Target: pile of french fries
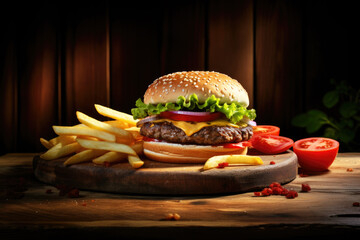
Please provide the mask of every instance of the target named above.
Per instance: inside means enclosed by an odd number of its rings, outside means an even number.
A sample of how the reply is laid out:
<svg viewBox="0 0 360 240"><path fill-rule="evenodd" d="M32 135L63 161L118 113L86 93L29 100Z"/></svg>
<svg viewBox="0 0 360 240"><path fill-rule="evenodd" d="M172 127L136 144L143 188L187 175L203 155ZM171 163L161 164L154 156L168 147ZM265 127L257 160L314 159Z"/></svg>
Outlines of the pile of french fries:
<svg viewBox="0 0 360 240"><path fill-rule="evenodd" d="M51 160L67 157L63 165L69 165L92 161L93 163L104 165L123 161L127 159L130 164L133 168L140 168L144 163L139 156L143 154L143 143L142 138L136 125L137 121L131 115L121 112L112 109L95 103L95 108L100 115L113 119L108 121L100 121L81 112L77 111L76 114L80 124L73 126L53 126L53 130L58 136L50 140L39 138L42 144L48 150L40 156L42 159Z"/></svg>

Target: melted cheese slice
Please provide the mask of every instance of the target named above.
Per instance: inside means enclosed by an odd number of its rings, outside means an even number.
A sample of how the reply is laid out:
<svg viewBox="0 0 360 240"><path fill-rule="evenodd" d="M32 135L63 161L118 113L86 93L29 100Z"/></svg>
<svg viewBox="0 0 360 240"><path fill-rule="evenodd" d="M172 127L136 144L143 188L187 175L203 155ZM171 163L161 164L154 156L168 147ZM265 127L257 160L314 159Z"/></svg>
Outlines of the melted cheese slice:
<svg viewBox="0 0 360 240"><path fill-rule="evenodd" d="M195 133L201 130L202 128L210 126L227 126L239 128L239 127L243 127L243 125L238 125L230 123L230 122L224 119L222 119L206 122L194 122L178 121L167 119L159 119L152 122L166 122L164 121L170 122L175 126L183 130L187 136L190 136ZM245 127L247 125L245 124L244 124Z"/></svg>

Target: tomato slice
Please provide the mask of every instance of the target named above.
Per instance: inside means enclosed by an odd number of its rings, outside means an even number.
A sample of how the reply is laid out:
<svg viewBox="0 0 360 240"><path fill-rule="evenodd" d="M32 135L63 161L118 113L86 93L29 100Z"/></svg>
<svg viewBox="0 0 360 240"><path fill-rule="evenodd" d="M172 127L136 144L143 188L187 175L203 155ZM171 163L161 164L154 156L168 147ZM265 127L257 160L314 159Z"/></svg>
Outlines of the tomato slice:
<svg viewBox="0 0 360 240"><path fill-rule="evenodd" d="M252 138L254 139L251 142L253 147L257 150L263 153L268 154L276 154L284 152L291 148L293 146L294 142L292 139L285 137L274 135L258 135Z"/></svg>
<svg viewBox="0 0 360 240"><path fill-rule="evenodd" d="M275 135L279 136L280 132L280 128L276 126L268 125L258 125L253 127L253 134L256 135L264 134L269 135Z"/></svg>
<svg viewBox="0 0 360 240"><path fill-rule="evenodd" d="M161 142L161 140L155 138L151 138L149 137L143 136L143 141L152 142Z"/></svg>
<svg viewBox="0 0 360 240"><path fill-rule="evenodd" d="M181 121L198 122L205 122L212 121L219 118L223 116L223 114L219 112L213 112L215 113L207 112L200 112L182 111L166 111L160 113L160 117L163 118L167 118L173 120Z"/></svg>
<svg viewBox="0 0 360 240"><path fill-rule="evenodd" d="M317 137L307 138L299 140L295 142L293 148L298 158L298 161L301 168L307 171L324 171L328 169L336 158L339 148L339 142L333 139Z"/></svg>
<svg viewBox="0 0 360 240"><path fill-rule="evenodd" d="M213 146L223 146L225 148L237 148L242 149L246 147L252 146L251 142L247 141L241 141L243 142L235 143L228 143L216 145Z"/></svg>

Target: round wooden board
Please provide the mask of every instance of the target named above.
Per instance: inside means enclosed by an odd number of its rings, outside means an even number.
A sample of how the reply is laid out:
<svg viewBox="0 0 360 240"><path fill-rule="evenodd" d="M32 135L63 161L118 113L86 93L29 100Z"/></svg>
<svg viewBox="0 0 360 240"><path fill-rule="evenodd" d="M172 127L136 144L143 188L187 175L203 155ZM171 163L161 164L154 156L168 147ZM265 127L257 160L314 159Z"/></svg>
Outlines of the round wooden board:
<svg viewBox="0 0 360 240"><path fill-rule="evenodd" d="M66 159L61 159L49 161L36 156L33 161L34 174L38 180L53 185L63 184L80 189L105 192L133 194L179 195L217 194L246 192L253 191L268 186L273 182L277 182L284 184L289 182L296 178L298 166L296 154L291 151L285 153L276 155L259 155L265 164L257 166L233 165L223 168L217 168L204 171L202 168L204 164L175 164L152 161L147 159L143 159L145 163L140 169L133 169L128 162L117 163L108 167L100 165L96 165L90 162L69 166L64 166L63 163ZM276 164L269 164L272 160Z"/></svg>

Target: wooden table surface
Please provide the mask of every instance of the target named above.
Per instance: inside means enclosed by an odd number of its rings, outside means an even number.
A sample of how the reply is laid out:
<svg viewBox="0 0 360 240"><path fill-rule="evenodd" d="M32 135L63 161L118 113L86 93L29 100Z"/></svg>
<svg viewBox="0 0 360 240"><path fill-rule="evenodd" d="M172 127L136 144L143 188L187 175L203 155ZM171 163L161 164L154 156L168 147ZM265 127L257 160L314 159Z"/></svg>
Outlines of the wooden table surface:
<svg viewBox="0 0 360 240"><path fill-rule="evenodd" d="M353 206L353 202L360 202L360 153L339 153L330 170L321 174L299 175L284 187L298 191L298 198L288 199L283 196L275 195L264 197L256 197L253 192L227 195L189 196L157 196L113 194L80 190L79 197L71 198L66 195L61 196L58 188L40 182L35 179L32 169L32 159L37 154L27 153L12 153L0 156L0 233L1 239L23 238L33 235L40 239L54 239L80 235L84 239L110 238L125 239L182 239L186 236L203 239L222 239L227 236L237 236L248 239L274 238L278 239L299 238L314 238L334 236L342 237L348 234L360 233L360 207ZM164 219L168 213L177 213L181 217L178 221ZM311 192L301 192L301 183L310 184Z"/></svg>

